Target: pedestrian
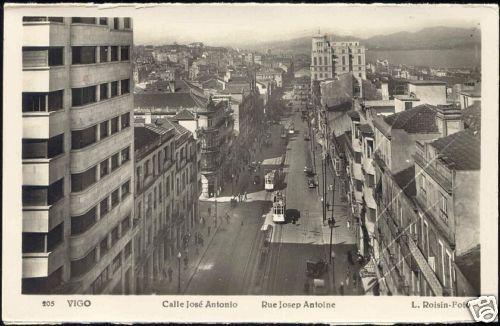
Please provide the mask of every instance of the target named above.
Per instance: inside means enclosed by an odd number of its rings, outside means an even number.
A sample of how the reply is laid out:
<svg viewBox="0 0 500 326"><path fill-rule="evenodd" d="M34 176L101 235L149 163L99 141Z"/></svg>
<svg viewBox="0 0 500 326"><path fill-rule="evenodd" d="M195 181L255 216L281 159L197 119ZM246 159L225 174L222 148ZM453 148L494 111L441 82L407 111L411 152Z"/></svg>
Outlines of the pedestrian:
<svg viewBox="0 0 500 326"><path fill-rule="evenodd" d="M351 221L347 220L347 227L349 231L350 229L350 222Z"/></svg>
<svg viewBox="0 0 500 326"><path fill-rule="evenodd" d="M208 207L208 215L211 216L211 207ZM213 194L212 195L213 197Z"/></svg>
<svg viewBox="0 0 500 326"><path fill-rule="evenodd" d="M245 190L244 196L244 200L247 201L247 193Z"/></svg>
<svg viewBox="0 0 500 326"><path fill-rule="evenodd" d="M172 282L173 276L173 271L171 267L169 267L167 273L168 273L169 283Z"/></svg>
<svg viewBox="0 0 500 326"><path fill-rule="evenodd" d="M227 212L225 216L227 224L229 224L230 217L228 213Z"/></svg>
<svg viewBox="0 0 500 326"><path fill-rule="evenodd" d="M207 231L208 236L210 236L211 230L211 226L208 226Z"/></svg>
<svg viewBox="0 0 500 326"><path fill-rule="evenodd" d="M184 262L184 269L187 269L188 265L188 257L186 256L185 255L183 260Z"/></svg>
<svg viewBox="0 0 500 326"><path fill-rule="evenodd" d="M344 285L342 281L340 285L340 291L339 289L340 295L342 295L343 297L344 293Z"/></svg>

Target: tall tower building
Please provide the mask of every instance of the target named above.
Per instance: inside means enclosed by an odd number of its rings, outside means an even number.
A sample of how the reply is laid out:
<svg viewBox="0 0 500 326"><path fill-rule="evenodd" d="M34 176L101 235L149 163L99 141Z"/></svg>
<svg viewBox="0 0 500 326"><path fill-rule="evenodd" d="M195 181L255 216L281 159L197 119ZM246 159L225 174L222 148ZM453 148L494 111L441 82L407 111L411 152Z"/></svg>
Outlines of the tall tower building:
<svg viewBox="0 0 500 326"><path fill-rule="evenodd" d="M333 78L332 71L332 56L330 44L328 40L326 35L317 35L312 38L311 65L311 81L317 80L320 81L329 78Z"/></svg>
<svg viewBox="0 0 500 326"><path fill-rule="evenodd" d="M23 162L22 215L22 293L78 293L87 294L110 293L132 293L134 276L132 260L133 212L133 129L131 125L133 105L133 81L131 55L133 40L132 22L130 18L86 17L23 17L23 88L22 93L23 129L22 156Z"/></svg>

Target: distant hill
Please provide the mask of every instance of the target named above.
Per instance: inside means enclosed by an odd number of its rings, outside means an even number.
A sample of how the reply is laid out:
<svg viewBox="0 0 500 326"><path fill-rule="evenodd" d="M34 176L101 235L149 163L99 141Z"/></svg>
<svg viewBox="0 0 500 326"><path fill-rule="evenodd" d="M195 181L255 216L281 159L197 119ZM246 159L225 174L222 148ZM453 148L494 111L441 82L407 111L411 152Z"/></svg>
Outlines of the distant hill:
<svg viewBox="0 0 500 326"><path fill-rule="evenodd" d="M416 32L400 32L384 35L373 36L365 39L353 36L330 35L331 39L338 41L354 40L358 40L364 44L369 50L409 50L424 49L428 50L449 49L470 49L481 45L481 39L480 30L476 28L433 27L429 27ZM283 52L309 54L311 47L311 35L292 39L273 42L269 42L257 44L247 47L255 50L263 52L270 48L274 53Z"/></svg>

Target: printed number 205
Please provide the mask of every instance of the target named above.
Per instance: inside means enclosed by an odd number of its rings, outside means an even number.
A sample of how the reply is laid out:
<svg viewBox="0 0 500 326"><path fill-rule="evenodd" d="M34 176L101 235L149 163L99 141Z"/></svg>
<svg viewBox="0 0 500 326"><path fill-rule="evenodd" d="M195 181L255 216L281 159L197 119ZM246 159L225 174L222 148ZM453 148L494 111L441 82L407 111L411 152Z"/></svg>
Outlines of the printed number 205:
<svg viewBox="0 0 500 326"><path fill-rule="evenodd" d="M55 302L53 301L42 301L42 306L45 307L51 307L55 306Z"/></svg>

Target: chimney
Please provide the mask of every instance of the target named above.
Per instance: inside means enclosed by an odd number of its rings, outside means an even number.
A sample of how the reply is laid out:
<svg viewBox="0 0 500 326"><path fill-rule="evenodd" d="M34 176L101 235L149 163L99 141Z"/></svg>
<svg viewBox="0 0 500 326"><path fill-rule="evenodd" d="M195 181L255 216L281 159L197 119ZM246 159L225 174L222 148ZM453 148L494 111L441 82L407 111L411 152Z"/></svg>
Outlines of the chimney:
<svg viewBox="0 0 500 326"><path fill-rule="evenodd" d="M145 124L149 124L153 123L151 121L151 112L146 112L145 115Z"/></svg>
<svg viewBox="0 0 500 326"><path fill-rule="evenodd" d="M442 137L445 137L449 135L457 132L463 130L462 114L460 108L453 104L448 105L438 105L436 111L436 123L440 132Z"/></svg>

